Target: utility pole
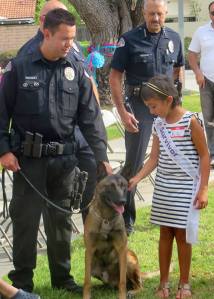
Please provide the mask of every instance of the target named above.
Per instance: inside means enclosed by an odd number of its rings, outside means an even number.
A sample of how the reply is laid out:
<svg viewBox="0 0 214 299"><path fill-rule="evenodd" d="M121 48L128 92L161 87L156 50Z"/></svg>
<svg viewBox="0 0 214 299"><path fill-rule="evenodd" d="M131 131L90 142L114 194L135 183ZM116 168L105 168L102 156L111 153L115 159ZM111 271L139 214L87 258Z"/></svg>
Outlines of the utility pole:
<svg viewBox="0 0 214 299"><path fill-rule="evenodd" d="M183 47L183 51L184 49L184 4L184 0L178 0L178 20L179 32Z"/></svg>

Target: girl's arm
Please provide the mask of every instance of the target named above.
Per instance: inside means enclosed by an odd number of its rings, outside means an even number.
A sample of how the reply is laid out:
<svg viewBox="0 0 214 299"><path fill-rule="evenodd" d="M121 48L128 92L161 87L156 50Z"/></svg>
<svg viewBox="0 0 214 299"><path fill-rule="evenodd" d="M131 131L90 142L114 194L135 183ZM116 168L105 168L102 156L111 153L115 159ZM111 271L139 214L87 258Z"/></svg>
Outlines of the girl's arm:
<svg viewBox="0 0 214 299"><path fill-rule="evenodd" d="M138 182L150 174L156 167L158 163L159 153L159 140L157 136L155 135L153 135L153 139L151 152L149 158L146 162L142 169L133 177L129 180L129 190L130 190L137 185Z"/></svg>
<svg viewBox="0 0 214 299"><path fill-rule="evenodd" d="M200 158L200 172L201 180L199 190L197 195L195 199L195 204L196 208L201 209L206 207L208 203L208 183L210 171L210 159L207 145L205 136L204 131L199 122L194 116L191 120L191 133L193 142L196 148Z"/></svg>

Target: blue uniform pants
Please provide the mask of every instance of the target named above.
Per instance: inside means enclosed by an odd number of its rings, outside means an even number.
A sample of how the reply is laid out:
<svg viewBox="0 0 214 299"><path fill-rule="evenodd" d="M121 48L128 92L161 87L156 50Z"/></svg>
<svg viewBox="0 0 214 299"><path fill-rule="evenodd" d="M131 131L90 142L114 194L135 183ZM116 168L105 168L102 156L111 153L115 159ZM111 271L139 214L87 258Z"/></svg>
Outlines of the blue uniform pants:
<svg viewBox="0 0 214 299"><path fill-rule="evenodd" d="M15 269L9 273L9 277L12 281L14 286L31 292L33 289L33 271L36 266L37 242L37 237L41 214L43 214L44 225L47 238L47 250L52 287L62 287L67 285L74 280L70 273L71 266L70 259L70 251L71 231L72 225L70 216L44 204L43 200L37 195L19 173L14 174L13 197L10 206L10 213L13 225L13 260ZM85 207L91 200L94 192L96 181L96 162L93 153L81 133L78 126L75 131L75 136L77 143L77 151L76 156L61 156L54 158L49 158L33 159L22 157L20 159L21 168L36 187L44 194L61 207L68 208L70 204L69 197L74 177L74 167L76 163L81 170L88 172L88 180L85 191L83 195L82 207ZM83 220L87 212L87 211L83 211Z"/></svg>
<svg viewBox="0 0 214 299"><path fill-rule="evenodd" d="M132 176L134 176L141 168L143 166L147 148L150 139L151 133L152 128L153 118L148 109L139 97L133 97L130 102L130 104L136 117L139 122L138 126L140 131L137 133L130 133L126 131L125 134L126 158L126 164L131 165L132 171ZM127 231L130 232L135 221L136 217L136 211L134 199L136 189L132 190L134 191L128 192L127 198L127 203L125 207L125 210L123 215Z"/></svg>

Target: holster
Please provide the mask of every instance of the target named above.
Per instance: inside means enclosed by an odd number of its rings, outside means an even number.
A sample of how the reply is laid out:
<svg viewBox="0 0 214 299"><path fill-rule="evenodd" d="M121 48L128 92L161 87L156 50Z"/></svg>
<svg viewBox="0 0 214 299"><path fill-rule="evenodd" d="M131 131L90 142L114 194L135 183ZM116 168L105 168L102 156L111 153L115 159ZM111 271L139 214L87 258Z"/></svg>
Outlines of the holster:
<svg viewBox="0 0 214 299"><path fill-rule="evenodd" d="M141 93L141 86L137 86L129 85L127 84L125 88L125 92L126 96L130 99L133 97L140 97Z"/></svg>

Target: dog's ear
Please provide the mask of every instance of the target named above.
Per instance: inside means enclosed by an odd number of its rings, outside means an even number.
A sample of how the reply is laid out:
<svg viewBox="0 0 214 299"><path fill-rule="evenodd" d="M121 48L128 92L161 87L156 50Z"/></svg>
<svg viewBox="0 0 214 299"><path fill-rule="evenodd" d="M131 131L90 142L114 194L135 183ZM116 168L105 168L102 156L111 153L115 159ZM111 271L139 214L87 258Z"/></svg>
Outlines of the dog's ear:
<svg viewBox="0 0 214 299"><path fill-rule="evenodd" d="M107 173L105 165L101 162L98 162L97 169L97 182L99 182L109 174Z"/></svg>
<svg viewBox="0 0 214 299"><path fill-rule="evenodd" d="M132 170L131 163L129 162L127 163L126 163L119 173L120 175L124 177L128 182L129 180L132 176Z"/></svg>

